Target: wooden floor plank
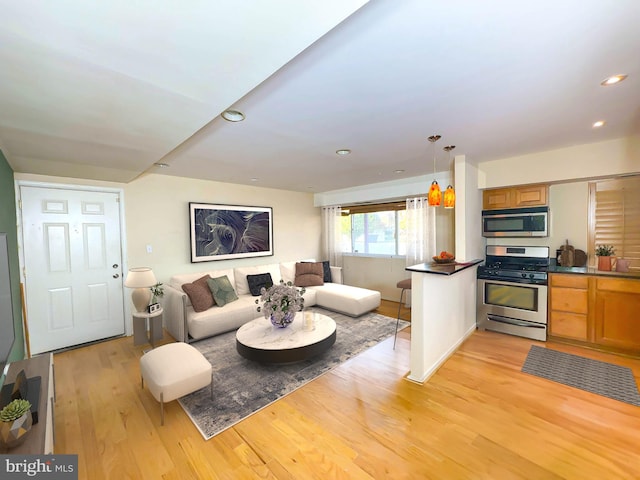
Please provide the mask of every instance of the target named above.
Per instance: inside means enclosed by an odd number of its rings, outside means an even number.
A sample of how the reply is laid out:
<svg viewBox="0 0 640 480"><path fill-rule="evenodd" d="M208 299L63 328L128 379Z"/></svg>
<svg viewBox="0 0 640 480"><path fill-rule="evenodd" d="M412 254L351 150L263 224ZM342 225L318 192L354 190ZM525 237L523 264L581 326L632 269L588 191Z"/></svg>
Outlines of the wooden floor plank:
<svg viewBox="0 0 640 480"><path fill-rule="evenodd" d="M177 402L170 402L165 409L165 426L160 426L160 406L140 383L139 359L147 345L134 347L130 336L55 354L57 400L55 413L56 453L78 453L80 479L160 478L167 479L321 479L344 478L382 479L407 478L459 479L570 479L637 478L640 464L640 408L525 374L520 370L532 344L630 367L636 379L640 379L640 359L615 355L568 345L540 342L489 332L475 332L424 385L408 381L410 334L410 327L400 332L395 350L391 337L206 442ZM395 318L398 303L384 302L379 311Z"/></svg>

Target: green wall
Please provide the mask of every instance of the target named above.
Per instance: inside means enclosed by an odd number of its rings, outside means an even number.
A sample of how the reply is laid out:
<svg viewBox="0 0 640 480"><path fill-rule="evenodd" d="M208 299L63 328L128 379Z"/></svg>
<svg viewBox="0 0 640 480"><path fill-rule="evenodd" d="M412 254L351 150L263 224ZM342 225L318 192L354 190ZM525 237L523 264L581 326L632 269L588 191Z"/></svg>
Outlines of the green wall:
<svg viewBox="0 0 640 480"><path fill-rule="evenodd" d="M16 340L9 360L19 360L24 358L24 340L22 324L22 311L20 293L20 286L19 265L17 241L17 226L14 177L13 172L1 150L0 153L0 232L7 233L7 238L9 258L9 268L11 280L11 288L13 308L14 323L16 335Z"/></svg>

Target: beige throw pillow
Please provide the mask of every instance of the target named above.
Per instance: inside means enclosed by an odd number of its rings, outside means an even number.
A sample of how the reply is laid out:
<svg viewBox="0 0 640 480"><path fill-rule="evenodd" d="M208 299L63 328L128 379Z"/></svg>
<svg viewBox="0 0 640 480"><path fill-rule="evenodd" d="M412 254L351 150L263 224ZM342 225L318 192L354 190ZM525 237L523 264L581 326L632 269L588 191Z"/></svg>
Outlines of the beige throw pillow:
<svg viewBox="0 0 640 480"><path fill-rule="evenodd" d="M299 287L319 286L324 284L323 275L323 265L319 262L298 262L296 264L295 285Z"/></svg>
<svg viewBox="0 0 640 480"><path fill-rule="evenodd" d="M207 282L210 277L208 274L190 283L182 284L182 289L188 296L195 311L200 312L204 311L215 305L214 298Z"/></svg>

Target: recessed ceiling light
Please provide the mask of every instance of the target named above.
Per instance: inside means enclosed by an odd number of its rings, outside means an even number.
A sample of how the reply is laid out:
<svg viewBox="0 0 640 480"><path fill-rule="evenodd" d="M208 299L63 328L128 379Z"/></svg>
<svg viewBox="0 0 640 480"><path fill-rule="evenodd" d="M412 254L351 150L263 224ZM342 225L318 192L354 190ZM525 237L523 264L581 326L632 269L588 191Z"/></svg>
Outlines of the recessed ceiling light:
<svg viewBox="0 0 640 480"><path fill-rule="evenodd" d="M604 126L606 122L602 120L601 120L593 123L592 127L594 128L598 128Z"/></svg>
<svg viewBox="0 0 640 480"><path fill-rule="evenodd" d="M350 149L340 149L336 151L336 154L341 155L348 155L352 152L351 151Z"/></svg>
<svg viewBox="0 0 640 480"><path fill-rule="evenodd" d="M627 74L619 74L607 78L601 82L602 87L603 86L607 86L614 85L618 83L619 83L627 78Z"/></svg>
<svg viewBox="0 0 640 480"><path fill-rule="evenodd" d="M258 182L259 179L254 177L255 178L251 178L250 181L253 182Z"/></svg>
<svg viewBox="0 0 640 480"><path fill-rule="evenodd" d="M168 168L169 166L169 164L160 162L155 162L154 165L160 168Z"/></svg>
<svg viewBox="0 0 640 480"><path fill-rule="evenodd" d="M221 114L222 118L230 122L239 122L244 120L245 119L245 115L241 112L236 110L226 110Z"/></svg>
<svg viewBox="0 0 640 480"><path fill-rule="evenodd" d="M406 171L402 169L398 169L393 171L395 172L393 173L399 174L403 173Z"/></svg>

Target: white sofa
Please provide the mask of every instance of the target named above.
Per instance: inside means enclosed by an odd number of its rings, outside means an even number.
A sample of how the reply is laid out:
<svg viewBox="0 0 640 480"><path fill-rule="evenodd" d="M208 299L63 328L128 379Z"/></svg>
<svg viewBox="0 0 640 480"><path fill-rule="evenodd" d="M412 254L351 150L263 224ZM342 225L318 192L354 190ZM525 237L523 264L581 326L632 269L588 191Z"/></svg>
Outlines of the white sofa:
<svg viewBox="0 0 640 480"><path fill-rule="evenodd" d="M251 295L246 275L270 273L273 282L277 283L281 280L294 282L295 278L296 262L285 262L278 264L274 264L173 275L165 286L164 295L161 301L164 311L165 328L178 341L189 342L237 329L245 323L258 317L262 314L257 311L256 296ZM306 308L315 305L355 317L377 308L380 304L381 294L376 291L342 284L342 268L331 266L332 282L317 286L307 287L304 296ZM182 288L183 284L192 282L207 274L213 278L227 275L239 299L220 307L216 305L202 312L194 311L189 298Z"/></svg>

